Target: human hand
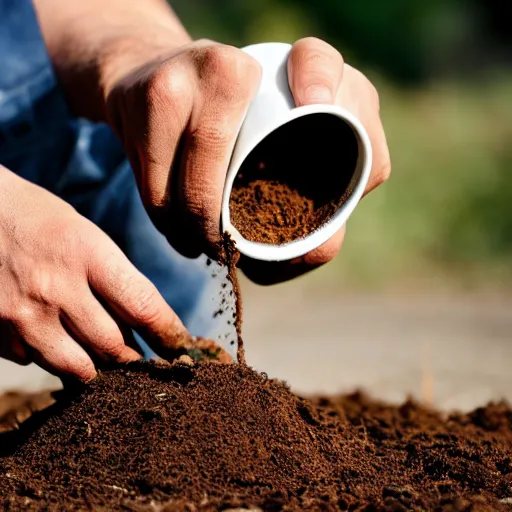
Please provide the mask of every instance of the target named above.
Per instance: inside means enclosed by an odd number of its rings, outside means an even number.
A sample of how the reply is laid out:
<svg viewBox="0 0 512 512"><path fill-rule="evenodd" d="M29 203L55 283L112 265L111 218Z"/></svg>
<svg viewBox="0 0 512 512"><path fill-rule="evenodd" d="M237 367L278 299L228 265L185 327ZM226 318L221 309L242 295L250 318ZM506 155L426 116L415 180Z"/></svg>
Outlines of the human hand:
<svg viewBox="0 0 512 512"><path fill-rule="evenodd" d="M193 42L165 0L123 0L72 2L57 0L34 0L43 36L54 68L72 111L77 115L108 122L122 141L131 162L145 206L156 225L179 251L188 256L195 256L203 252L215 257L218 249L221 200L227 168L240 124L247 108L259 85L260 65L241 50L209 41ZM374 154L372 174L367 189L367 193L388 178L390 169L389 156L379 114L378 97L374 87L362 74L345 64L339 52L325 42L311 37L295 42L289 60L290 85L297 104L335 103L354 113L362 122L369 134ZM340 232L320 248L295 261L267 266L263 274L269 282L290 278L332 259L340 247L344 234ZM248 262L240 260L247 273L255 277Z"/></svg>
<svg viewBox="0 0 512 512"><path fill-rule="evenodd" d="M227 169L238 132L247 108L258 88L261 70L257 62L239 49L208 41L196 41L148 61L137 68L130 62L128 73L115 72L116 79L107 90L106 109L109 121L123 143L133 168L144 204L153 222L179 252L189 257L197 257L203 252L216 258L219 249L221 200Z"/></svg>
<svg viewBox="0 0 512 512"><path fill-rule="evenodd" d="M257 62L239 49L207 41L199 41L172 51L149 50L147 54L157 56L139 58L139 66L122 59L123 67L111 66L110 79L106 82L105 93L108 119L122 141L132 164L144 204L152 219L174 247L186 256L193 257L203 252L215 257L220 237L220 213L225 177L238 131L246 111L258 88L261 70ZM357 116L368 131L374 152L373 168L366 192L370 191L387 179L390 171L389 154L379 114L379 100L375 88L360 72L345 64L339 52L325 42L309 37L294 44L289 59L289 82L297 106L317 103L338 104ZM241 265L248 276L261 283L286 280L332 260L342 245L344 228L322 246L299 259L277 264L264 264L241 259Z"/></svg>
<svg viewBox="0 0 512 512"><path fill-rule="evenodd" d="M142 358L135 348L130 328L138 330L162 357L188 335L181 322L150 282L137 271L111 239L97 227L79 214L69 205L47 191L26 181L0 166L0 356L22 364L34 362L60 377L72 376L84 381L92 380L96 373L94 362L126 362Z"/></svg>
<svg viewBox="0 0 512 512"><path fill-rule="evenodd" d="M341 54L329 44L316 38L305 38L298 41L293 45L288 62L289 84L297 106L316 104L333 104L343 107L359 119L368 133L372 147L373 157L371 173L364 194L369 193L387 180L391 170L390 156L380 116L380 108L378 92L370 81L358 70L345 63ZM331 261L340 251L345 235L346 226L342 227L337 233L321 246L300 258L284 262L269 263L246 259L241 259L241 265L246 275L254 281L263 284L273 284L294 278Z"/></svg>

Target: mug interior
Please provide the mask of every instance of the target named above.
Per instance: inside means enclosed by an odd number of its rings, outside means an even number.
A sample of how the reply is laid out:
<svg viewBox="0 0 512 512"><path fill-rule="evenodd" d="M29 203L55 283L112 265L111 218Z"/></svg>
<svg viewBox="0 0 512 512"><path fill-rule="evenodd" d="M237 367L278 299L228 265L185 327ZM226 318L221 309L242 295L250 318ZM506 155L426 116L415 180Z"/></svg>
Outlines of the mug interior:
<svg viewBox="0 0 512 512"><path fill-rule="evenodd" d="M232 185L229 206L231 223L245 240L270 245L283 245L305 237L319 229L333 217L338 210L350 197L361 176L362 169L361 154L361 141L356 131L348 121L330 113L312 113L291 120L270 133L250 152L241 165Z"/></svg>

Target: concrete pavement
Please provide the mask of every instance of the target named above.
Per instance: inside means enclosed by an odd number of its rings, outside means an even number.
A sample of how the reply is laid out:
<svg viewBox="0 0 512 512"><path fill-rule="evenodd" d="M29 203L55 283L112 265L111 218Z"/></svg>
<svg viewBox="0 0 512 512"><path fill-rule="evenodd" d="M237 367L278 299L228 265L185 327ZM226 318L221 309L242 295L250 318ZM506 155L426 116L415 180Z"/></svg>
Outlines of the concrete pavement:
<svg viewBox="0 0 512 512"><path fill-rule="evenodd" d="M399 402L409 395L430 402L443 409L467 409L501 398L512 399L512 298L481 294L461 295L433 294L397 295L365 294L334 292L324 293L309 286L309 281L305 279L273 288L262 288L243 281L245 318L244 329L248 363L259 370L288 381L300 393L333 393L361 387L377 397ZM58 387L59 381L33 366L22 367L0 360L0 389L36 389Z"/></svg>

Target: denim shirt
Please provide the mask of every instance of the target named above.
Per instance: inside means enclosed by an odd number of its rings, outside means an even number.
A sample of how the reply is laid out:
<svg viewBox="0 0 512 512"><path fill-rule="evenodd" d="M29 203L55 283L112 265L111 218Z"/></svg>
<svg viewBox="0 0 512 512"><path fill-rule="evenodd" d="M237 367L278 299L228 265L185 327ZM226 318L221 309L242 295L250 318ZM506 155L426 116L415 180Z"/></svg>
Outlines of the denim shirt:
<svg viewBox="0 0 512 512"><path fill-rule="evenodd" d="M167 301L195 334L205 335L210 323L208 316L202 310L207 273L204 263L185 259L178 255L151 223L142 205L133 176L122 147L108 126L73 117L68 108L62 91L58 84L40 32L35 11L31 0L0 0L0 163L12 171L61 197L110 235L140 271L153 281Z"/></svg>

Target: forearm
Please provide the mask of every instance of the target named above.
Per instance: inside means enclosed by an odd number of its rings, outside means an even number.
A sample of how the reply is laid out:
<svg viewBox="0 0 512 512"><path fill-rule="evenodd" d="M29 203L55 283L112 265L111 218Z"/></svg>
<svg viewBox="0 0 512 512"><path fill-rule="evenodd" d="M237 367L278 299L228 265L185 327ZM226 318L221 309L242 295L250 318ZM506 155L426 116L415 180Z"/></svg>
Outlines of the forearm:
<svg viewBox="0 0 512 512"><path fill-rule="evenodd" d="M119 74L135 69L150 58L155 58L158 54L190 42L188 34L165 0L91 0L83 1L71 0L33 0L41 29L51 59L72 111L77 115L97 120L105 120L104 100L111 84L115 82Z"/></svg>

